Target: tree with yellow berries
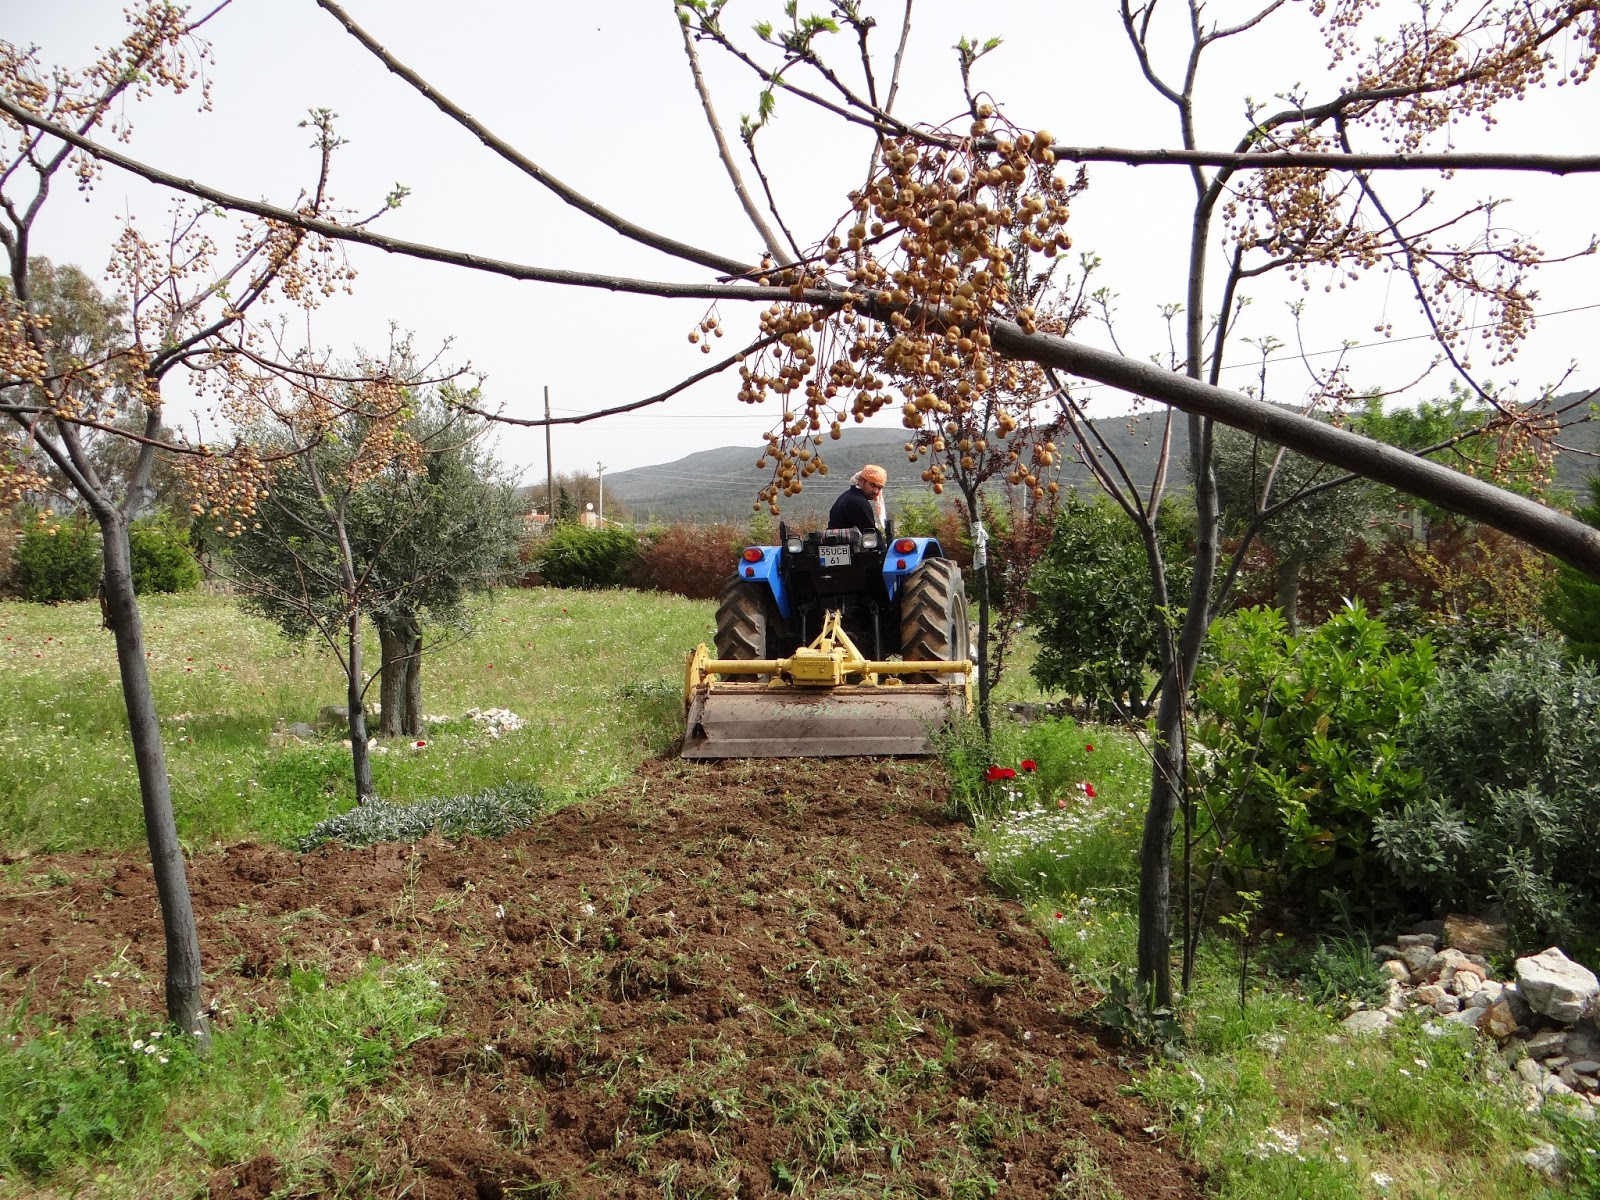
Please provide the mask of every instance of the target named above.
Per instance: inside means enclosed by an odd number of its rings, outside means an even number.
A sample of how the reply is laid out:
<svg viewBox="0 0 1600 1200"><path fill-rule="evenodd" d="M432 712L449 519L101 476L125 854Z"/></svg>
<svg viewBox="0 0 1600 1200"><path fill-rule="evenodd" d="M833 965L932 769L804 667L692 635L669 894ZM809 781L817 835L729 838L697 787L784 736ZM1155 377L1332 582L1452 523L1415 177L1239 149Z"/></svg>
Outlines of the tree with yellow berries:
<svg viewBox="0 0 1600 1200"><path fill-rule="evenodd" d="M265 467L251 445L216 447L175 437L163 424L163 384L181 367L224 409L268 387L283 355L248 317L274 299L309 308L344 285L349 275L335 244L288 223L266 221L241 237L236 258L220 259L211 206L180 205L162 238L149 239L127 220L109 263L116 302L93 295L86 299L117 314L116 327L99 340L79 338L50 301L60 272L33 252L36 226L53 187L69 181L91 188L100 169L94 160L27 121L44 118L80 137L102 130L124 140L132 132L123 105L162 88L180 94L199 80L207 50L197 33L209 16L191 20L182 9L153 2L128 11L129 32L81 73L43 67L33 51L0 41L0 91L8 102L0 135L0 247L4 250L7 286L0 289L0 411L12 430L0 440L0 492L9 502L60 488L89 511L101 531L104 563L100 594L104 624L113 636L166 944L166 1006L173 1023L208 1045L199 948L133 583L129 527L144 505L159 455L186 479L194 515L217 520L219 533L243 527L263 492ZM295 211L323 215L330 160L338 144L327 113L309 120L319 158L318 181ZM136 448L131 460L112 476L96 443L121 438Z"/></svg>

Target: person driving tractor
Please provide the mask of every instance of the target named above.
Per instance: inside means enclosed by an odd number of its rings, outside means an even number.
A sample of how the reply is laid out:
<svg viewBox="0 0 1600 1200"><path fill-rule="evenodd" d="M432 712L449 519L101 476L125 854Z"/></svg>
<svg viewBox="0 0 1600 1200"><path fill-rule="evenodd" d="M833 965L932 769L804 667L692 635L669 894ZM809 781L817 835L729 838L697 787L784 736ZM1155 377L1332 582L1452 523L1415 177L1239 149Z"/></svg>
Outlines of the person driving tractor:
<svg viewBox="0 0 1600 1200"><path fill-rule="evenodd" d="M851 486L833 503L828 520L828 528L856 528L868 533L885 525L886 514L882 493L887 480L885 468L874 464L868 464L852 477Z"/></svg>

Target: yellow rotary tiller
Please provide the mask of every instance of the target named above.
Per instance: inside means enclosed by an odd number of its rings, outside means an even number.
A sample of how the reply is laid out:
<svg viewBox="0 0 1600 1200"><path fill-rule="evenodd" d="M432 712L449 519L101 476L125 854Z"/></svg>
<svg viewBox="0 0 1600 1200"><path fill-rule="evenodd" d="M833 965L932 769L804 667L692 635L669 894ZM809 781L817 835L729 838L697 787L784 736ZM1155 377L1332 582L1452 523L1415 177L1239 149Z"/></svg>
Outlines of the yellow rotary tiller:
<svg viewBox="0 0 1600 1200"><path fill-rule="evenodd" d="M844 631L840 612L829 611L817 639L783 659L714 659L704 643L689 655L685 687L687 719L683 758L814 757L869 755L925 755L933 752L931 733L953 716L971 712L972 661L874 661L866 658Z"/></svg>

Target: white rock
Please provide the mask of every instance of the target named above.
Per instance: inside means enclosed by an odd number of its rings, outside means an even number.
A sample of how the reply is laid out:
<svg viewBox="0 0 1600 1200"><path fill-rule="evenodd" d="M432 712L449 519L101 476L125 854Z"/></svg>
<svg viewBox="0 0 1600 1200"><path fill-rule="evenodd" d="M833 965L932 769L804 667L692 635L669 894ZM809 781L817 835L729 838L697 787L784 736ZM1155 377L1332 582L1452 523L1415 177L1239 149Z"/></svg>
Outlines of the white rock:
<svg viewBox="0 0 1600 1200"><path fill-rule="evenodd" d="M1456 974L1463 971L1483 977L1487 972L1467 955L1456 949L1447 949L1437 953L1430 958L1424 969L1425 976L1431 981L1436 981L1442 985L1448 985Z"/></svg>
<svg viewBox="0 0 1600 1200"><path fill-rule="evenodd" d="M1448 1022L1476 1029L1482 1021L1487 1011L1485 1007L1467 1007L1447 1015L1444 1019Z"/></svg>
<svg viewBox="0 0 1600 1200"><path fill-rule="evenodd" d="M1559 948L1552 947L1538 955L1520 958L1516 962L1519 992L1532 1010L1571 1026L1582 1019L1600 992L1600 980L1587 968L1568 959Z"/></svg>
<svg viewBox="0 0 1600 1200"><path fill-rule="evenodd" d="M1570 1096L1575 1094L1571 1088L1555 1074L1548 1074L1540 1085L1540 1089L1545 1096Z"/></svg>
<svg viewBox="0 0 1600 1200"><path fill-rule="evenodd" d="M1358 1011L1345 1018L1341 1024L1348 1033L1355 1035L1364 1035L1378 1032L1390 1024L1390 1017L1388 1013L1380 1009Z"/></svg>
<svg viewBox="0 0 1600 1200"><path fill-rule="evenodd" d="M1435 1005L1446 993L1445 988L1437 984L1426 984L1416 988L1415 997L1418 1004L1429 1006Z"/></svg>
<svg viewBox="0 0 1600 1200"><path fill-rule="evenodd" d="M1458 996L1447 993L1437 999L1433 1006L1434 1011L1441 1015L1448 1015L1459 1011L1461 1007L1461 1002Z"/></svg>
<svg viewBox="0 0 1600 1200"><path fill-rule="evenodd" d="M1400 957L1407 966L1412 978L1419 978L1425 970L1434 953L1431 947L1424 945L1402 946Z"/></svg>
<svg viewBox="0 0 1600 1200"><path fill-rule="evenodd" d="M1408 979L1410 974L1410 968L1402 959L1395 958L1383 961L1381 970L1395 980L1404 981Z"/></svg>
<svg viewBox="0 0 1600 1200"><path fill-rule="evenodd" d="M1260 1035L1255 1039L1258 1047L1272 1057L1277 1057L1283 1050L1287 1044L1287 1035L1276 1032L1269 1032Z"/></svg>
<svg viewBox="0 0 1600 1200"><path fill-rule="evenodd" d="M1548 1176L1555 1176L1560 1171L1560 1152L1554 1145L1547 1143L1539 1143L1521 1156L1523 1162L1533 1170Z"/></svg>
<svg viewBox="0 0 1600 1200"><path fill-rule="evenodd" d="M1518 1076L1526 1082L1535 1085L1541 1085L1547 1073L1537 1060L1530 1058L1523 1058L1515 1065Z"/></svg>
<svg viewBox="0 0 1600 1200"><path fill-rule="evenodd" d="M1600 1062L1592 1059L1584 1059L1569 1062L1570 1069L1579 1075L1587 1075L1591 1076L1600 1075Z"/></svg>

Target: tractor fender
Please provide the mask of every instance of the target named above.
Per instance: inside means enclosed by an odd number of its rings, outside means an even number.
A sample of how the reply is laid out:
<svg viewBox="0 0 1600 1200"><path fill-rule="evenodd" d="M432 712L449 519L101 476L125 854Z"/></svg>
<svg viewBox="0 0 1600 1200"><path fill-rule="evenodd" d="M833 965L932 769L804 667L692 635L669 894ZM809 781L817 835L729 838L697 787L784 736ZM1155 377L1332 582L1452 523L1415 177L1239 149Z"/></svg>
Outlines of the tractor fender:
<svg viewBox="0 0 1600 1200"><path fill-rule="evenodd" d="M889 600L896 601L903 583L925 560L946 557L937 538L931 537L895 538L888 548L884 564L884 577ZM913 543L913 548L903 553L896 548L908 542Z"/></svg>
<svg viewBox="0 0 1600 1200"><path fill-rule="evenodd" d="M778 569L781 548L776 546L752 546L746 548L736 566L736 575L750 585L764 584L769 587L780 614L787 621L794 617L793 606L785 582ZM754 561L750 558L751 552L759 552L760 558Z"/></svg>

